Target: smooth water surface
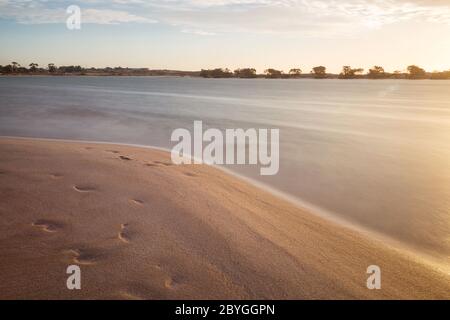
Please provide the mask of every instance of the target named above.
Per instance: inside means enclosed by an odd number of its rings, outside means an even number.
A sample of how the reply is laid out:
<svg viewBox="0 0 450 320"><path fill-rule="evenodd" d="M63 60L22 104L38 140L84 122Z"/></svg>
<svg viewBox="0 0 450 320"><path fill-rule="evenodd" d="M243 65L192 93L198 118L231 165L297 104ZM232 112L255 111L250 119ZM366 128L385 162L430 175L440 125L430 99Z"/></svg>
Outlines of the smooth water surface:
<svg viewBox="0 0 450 320"><path fill-rule="evenodd" d="M204 126L218 128L280 128L280 172L274 176L260 176L258 167L238 166L229 168L333 213L337 216L390 236L420 250L448 259L450 255L450 81L358 80L271 80L209 79L162 77L0 77L0 135L93 140L172 147L170 136L173 129L182 127L191 129L195 120L203 120Z"/></svg>

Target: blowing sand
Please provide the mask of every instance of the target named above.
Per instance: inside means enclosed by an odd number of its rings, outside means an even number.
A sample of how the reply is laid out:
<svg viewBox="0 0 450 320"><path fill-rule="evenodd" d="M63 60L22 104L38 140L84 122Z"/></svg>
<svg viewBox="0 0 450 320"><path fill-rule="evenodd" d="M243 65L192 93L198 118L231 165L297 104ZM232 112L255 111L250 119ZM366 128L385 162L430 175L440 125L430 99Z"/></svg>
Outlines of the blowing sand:
<svg viewBox="0 0 450 320"><path fill-rule="evenodd" d="M393 249L358 232L320 218L220 170L206 166L172 166L167 152L126 146L2 138L0 144L0 299L261 299L383 298L450 298L450 277L414 255ZM366 268L374 263L382 269L382 290L366 289ZM81 266L81 290L67 290L66 285L66 267L72 264Z"/></svg>

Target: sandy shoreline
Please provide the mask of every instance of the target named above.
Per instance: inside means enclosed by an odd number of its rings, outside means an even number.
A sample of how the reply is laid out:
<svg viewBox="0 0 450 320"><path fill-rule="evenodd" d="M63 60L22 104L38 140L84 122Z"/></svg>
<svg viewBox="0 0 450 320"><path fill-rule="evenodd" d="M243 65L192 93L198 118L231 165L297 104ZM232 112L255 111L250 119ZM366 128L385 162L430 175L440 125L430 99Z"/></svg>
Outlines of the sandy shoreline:
<svg viewBox="0 0 450 320"><path fill-rule="evenodd" d="M0 299L207 299L211 298L248 299L393 298L450 298L450 277L421 262L414 256L394 250L357 232L304 211L292 204L226 173L208 166L173 166L167 152L120 145L40 141L23 139L0 138ZM82 290L71 291L66 288L66 267L71 264L80 264L82 272ZM366 267L373 264L380 265L382 272L382 290L366 289Z"/></svg>

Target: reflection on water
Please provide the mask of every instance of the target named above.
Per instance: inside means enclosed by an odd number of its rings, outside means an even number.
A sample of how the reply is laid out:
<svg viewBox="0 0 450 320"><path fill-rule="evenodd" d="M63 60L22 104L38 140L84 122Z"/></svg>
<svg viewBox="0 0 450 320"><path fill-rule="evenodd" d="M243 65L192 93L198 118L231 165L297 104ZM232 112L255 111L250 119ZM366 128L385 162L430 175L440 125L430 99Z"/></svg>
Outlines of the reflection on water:
<svg viewBox="0 0 450 320"><path fill-rule="evenodd" d="M282 191L332 212L340 217L388 235L416 248L448 258L450 254L450 81L357 80L353 81L329 80L261 80L168 78L100 77L10 77L0 79L0 134L56 138L97 140L171 147L170 136L173 129L181 127L192 128L193 120L203 120L204 125L221 129L230 128L280 128L280 170L278 175L261 177L257 168L231 166L230 169L268 184Z"/></svg>

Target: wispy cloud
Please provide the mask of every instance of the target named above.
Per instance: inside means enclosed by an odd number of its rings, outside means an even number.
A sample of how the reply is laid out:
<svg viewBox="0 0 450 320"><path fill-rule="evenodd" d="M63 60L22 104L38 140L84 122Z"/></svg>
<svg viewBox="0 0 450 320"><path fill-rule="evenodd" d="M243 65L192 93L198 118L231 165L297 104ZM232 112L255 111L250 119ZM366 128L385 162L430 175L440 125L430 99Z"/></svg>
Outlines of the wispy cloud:
<svg viewBox="0 0 450 320"><path fill-rule="evenodd" d="M65 7L71 4L78 4L82 8L83 22L103 24L122 23L151 23L157 20L164 24L178 27L181 32L202 35L209 35L238 32L314 36L330 36L351 34L358 30L381 28L386 25L407 21L425 21L450 25L450 3L446 0L248 0L93 0L65 1L0 0L0 17L13 19L20 23L52 23L65 21L66 16Z"/></svg>
<svg viewBox="0 0 450 320"><path fill-rule="evenodd" d="M9 0L0 0L0 18L8 19L12 19L19 23L26 24L65 23L68 16L66 8L73 3L65 1L53 1ZM105 8L101 6L97 8L92 6L86 7L79 3L75 2L75 4L80 4L82 8L82 23L102 24L139 23L154 23L157 21L149 17L137 15L124 10ZM100 4L101 2L95 1L91 1L91 5ZM123 0L129 3L132 0Z"/></svg>
<svg viewBox="0 0 450 320"><path fill-rule="evenodd" d="M367 29L380 28L386 25L406 21L427 21L437 23L450 24L450 4L443 1L407 0L217 0L213 1L201 0L167 0L165 1L149 1L144 4L159 12L159 19L167 23L187 28L206 30L213 33L245 32L256 33L314 36L332 36L350 34Z"/></svg>
<svg viewBox="0 0 450 320"><path fill-rule="evenodd" d="M136 15L125 11L104 9L87 9L82 11L83 23L109 24L130 23L130 22L139 23L155 23L158 21L153 19L141 16Z"/></svg>

